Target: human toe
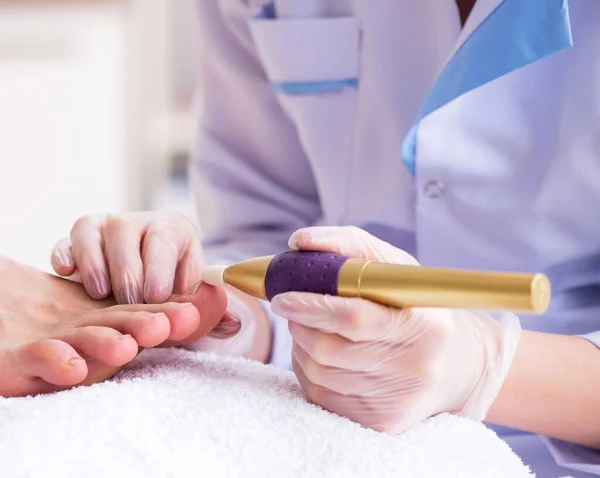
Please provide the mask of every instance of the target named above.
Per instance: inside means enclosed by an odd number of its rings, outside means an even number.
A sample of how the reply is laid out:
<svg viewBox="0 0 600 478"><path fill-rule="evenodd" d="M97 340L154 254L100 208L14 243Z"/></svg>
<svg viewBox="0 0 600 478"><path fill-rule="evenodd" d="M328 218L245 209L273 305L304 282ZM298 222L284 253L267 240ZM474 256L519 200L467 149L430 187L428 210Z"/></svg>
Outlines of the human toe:
<svg viewBox="0 0 600 478"><path fill-rule="evenodd" d="M77 328L88 327L104 327L115 330L123 334L130 334L140 347L153 347L163 342L168 339L170 332L170 323L168 317L160 311L156 312L144 309L151 307L146 305L120 305L91 311L81 317L76 326Z"/></svg>
<svg viewBox="0 0 600 478"><path fill-rule="evenodd" d="M140 347L149 348L155 347L168 339L170 335L171 329L170 321L166 314L162 312L157 313L147 312L136 312L122 325L122 331L126 334L130 334L135 340Z"/></svg>
<svg viewBox="0 0 600 478"><path fill-rule="evenodd" d="M18 357L19 371L22 376L33 378L39 378L50 384L63 387L76 385L85 379L87 372L87 365L85 361L72 346L61 340L53 339L45 339L28 345L17 350Z"/></svg>
<svg viewBox="0 0 600 478"><path fill-rule="evenodd" d="M83 357L114 367L125 365L135 358L138 352L138 344L131 334L123 334L117 330L108 327L94 326L88 326L70 329L62 339L80 353Z"/></svg>
<svg viewBox="0 0 600 478"><path fill-rule="evenodd" d="M143 344L149 341L156 341L155 346L167 340L174 341L182 340L194 332L198 327L200 323L200 313L192 303L168 303L157 305L147 304L140 306L144 308L144 312L139 312L140 316L137 323L129 322L127 325L127 331L132 334L140 346L149 347ZM144 318L153 320L143 322ZM140 342L141 339L144 343Z"/></svg>
<svg viewBox="0 0 600 478"><path fill-rule="evenodd" d="M200 318L198 326L194 329L192 334L189 334L184 338L186 342L191 341L195 341L211 332L217 325L225 315L227 310L227 296L223 288L214 287L207 284L201 284L192 296L182 296L177 300L188 302L194 306L197 310Z"/></svg>

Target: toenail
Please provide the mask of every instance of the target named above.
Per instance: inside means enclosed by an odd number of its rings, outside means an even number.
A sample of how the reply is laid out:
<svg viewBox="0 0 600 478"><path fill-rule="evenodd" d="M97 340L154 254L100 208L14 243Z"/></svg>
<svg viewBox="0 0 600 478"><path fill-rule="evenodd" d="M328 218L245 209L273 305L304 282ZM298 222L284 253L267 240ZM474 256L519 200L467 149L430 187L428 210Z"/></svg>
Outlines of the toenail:
<svg viewBox="0 0 600 478"><path fill-rule="evenodd" d="M128 334L126 334L124 335L118 336L117 339L120 340L124 340L128 338L132 338L132 335Z"/></svg>
<svg viewBox="0 0 600 478"><path fill-rule="evenodd" d="M82 363L86 362L81 358L75 357L76 358L72 358L68 361L69 365L75 366L81 363Z"/></svg>
<svg viewBox="0 0 600 478"><path fill-rule="evenodd" d="M160 318L167 318L166 314L162 313L156 313L158 314L153 314L150 318L150 320L154 320Z"/></svg>
<svg viewBox="0 0 600 478"><path fill-rule="evenodd" d="M229 338L237 334L241 329L241 319L232 311L228 309L228 312L209 334L212 337L223 339Z"/></svg>
<svg viewBox="0 0 600 478"><path fill-rule="evenodd" d="M190 295L195 295L195 294L198 290L200 287L202 283L202 281L200 281L198 282L192 286L192 288L184 295L192 296Z"/></svg>

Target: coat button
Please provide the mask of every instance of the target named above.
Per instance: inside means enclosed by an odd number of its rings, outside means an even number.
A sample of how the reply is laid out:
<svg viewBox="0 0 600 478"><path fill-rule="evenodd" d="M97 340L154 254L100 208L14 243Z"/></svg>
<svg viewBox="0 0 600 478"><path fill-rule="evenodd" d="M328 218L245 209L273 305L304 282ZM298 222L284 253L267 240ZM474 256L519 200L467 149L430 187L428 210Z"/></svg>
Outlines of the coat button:
<svg viewBox="0 0 600 478"><path fill-rule="evenodd" d="M435 180L429 180L424 186L424 195L428 198L438 198L442 196L444 192L444 187L442 182Z"/></svg>

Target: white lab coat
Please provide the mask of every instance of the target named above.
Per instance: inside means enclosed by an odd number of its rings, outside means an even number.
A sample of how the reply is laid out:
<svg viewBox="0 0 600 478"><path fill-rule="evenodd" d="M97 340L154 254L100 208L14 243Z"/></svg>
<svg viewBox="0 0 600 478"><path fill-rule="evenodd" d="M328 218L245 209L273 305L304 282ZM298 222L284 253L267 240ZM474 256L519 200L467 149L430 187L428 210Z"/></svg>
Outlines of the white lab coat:
<svg viewBox="0 0 600 478"><path fill-rule="evenodd" d="M259 13L243 0L199 0L202 53L202 93L199 98L198 143L193 170L200 217L208 254L220 261L284 251L290 233L298 228L316 224L359 226L415 255L422 264L448 267L547 272L554 286L553 306L544 318L522 316L523 328L557 333L586 335L599 345L600 306L600 0L492 0L479 0L462 30L455 2L434 0L352 0L335 2L338 15L299 19L268 18L268 8ZM555 476L556 466L538 437L520 435L506 438L542 476ZM547 442L554 455L570 467L600 473L600 453L567 459L561 442ZM289 366L290 339L286 323L275 317L274 362L283 367Z"/></svg>

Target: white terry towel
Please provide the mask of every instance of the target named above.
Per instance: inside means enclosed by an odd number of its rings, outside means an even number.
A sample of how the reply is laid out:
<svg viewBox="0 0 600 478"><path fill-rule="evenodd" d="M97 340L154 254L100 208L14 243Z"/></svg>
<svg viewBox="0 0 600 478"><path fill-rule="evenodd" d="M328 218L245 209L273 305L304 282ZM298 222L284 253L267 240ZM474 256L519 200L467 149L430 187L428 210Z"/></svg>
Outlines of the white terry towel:
<svg viewBox="0 0 600 478"><path fill-rule="evenodd" d="M516 478L533 476L506 444L481 424L462 418L445 415L435 417L399 436L379 434L307 403L293 374L254 362L178 350L147 350L112 381L51 395L17 399L0 399L0 478L56 478L247 477L265 478L304 477L399 477L406 478L439 477Z"/></svg>

